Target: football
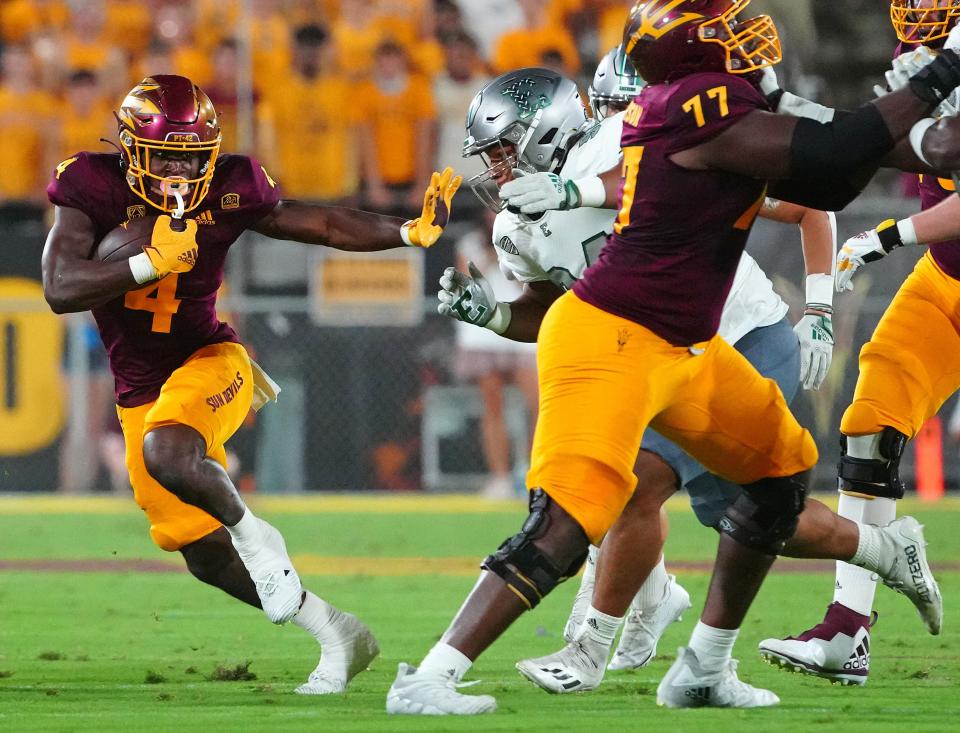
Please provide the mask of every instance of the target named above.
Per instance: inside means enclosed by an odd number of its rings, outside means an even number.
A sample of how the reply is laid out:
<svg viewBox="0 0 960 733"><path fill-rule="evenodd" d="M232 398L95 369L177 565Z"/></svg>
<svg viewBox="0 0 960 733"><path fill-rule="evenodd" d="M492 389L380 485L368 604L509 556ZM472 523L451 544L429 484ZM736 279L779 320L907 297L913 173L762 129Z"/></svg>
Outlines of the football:
<svg viewBox="0 0 960 733"><path fill-rule="evenodd" d="M116 261L129 258L141 253L151 240L156 217L143 217L130 220L120 225L108 233L97 245L93 259L100 261Z"/></svg>

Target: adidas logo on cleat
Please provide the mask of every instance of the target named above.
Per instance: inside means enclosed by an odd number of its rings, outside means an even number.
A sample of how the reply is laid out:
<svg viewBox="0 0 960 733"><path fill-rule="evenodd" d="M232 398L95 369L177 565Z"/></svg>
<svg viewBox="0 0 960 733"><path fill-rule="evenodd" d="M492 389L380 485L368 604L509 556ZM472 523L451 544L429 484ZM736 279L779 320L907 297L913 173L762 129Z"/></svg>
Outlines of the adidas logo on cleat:
<svg viewBox="0 0 960 733"><path fill-rule="evenodd" d="M868 670L870 657L869 652L869 643L866 639L858 645L848 661L844 663L843 668L846 670Z"/></svg>

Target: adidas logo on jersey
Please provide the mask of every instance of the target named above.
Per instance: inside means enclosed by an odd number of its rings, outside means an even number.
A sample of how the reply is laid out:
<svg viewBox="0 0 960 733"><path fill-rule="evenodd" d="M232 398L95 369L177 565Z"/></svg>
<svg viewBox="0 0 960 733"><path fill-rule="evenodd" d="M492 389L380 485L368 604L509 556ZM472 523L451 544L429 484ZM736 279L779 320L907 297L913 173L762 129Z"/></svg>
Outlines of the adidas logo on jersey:
<svg viewBox="0 0 960 733"><path fill-rule="evenodd" d="M196 218L198 225L214 225L215 223L211 210L205 210L198 216Z"/></svg>

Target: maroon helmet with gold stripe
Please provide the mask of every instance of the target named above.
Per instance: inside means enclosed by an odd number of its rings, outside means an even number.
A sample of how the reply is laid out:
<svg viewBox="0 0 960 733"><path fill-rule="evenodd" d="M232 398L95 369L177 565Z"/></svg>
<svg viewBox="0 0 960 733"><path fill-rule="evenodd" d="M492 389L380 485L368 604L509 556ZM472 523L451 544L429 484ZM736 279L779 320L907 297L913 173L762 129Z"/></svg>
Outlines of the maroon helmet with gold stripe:
<svg viewBox="0 0 960 733"><path fill-rule="evenodd" d="M119 139L124 158L126 181L135 194L168 213L178 206L172 191L176 189L183 195L186 212L200 205L209 188L221 142L221 134L216 110L207 95L189 79L174 75L155 75L144 79L126 95L116 114L119 124ZM151 159L160 154L187 154L199 157L198 171L195 178L168 178L151 172Z"/></svg>
<svg viewBox="0 0 960 733"><path fill-rule="evenodd" d="M639 0L632 9L624 29L623 46L640 76L649 83L671 81L696 72L724 72L734 74L746 74L777 63L782 59L779 37L772 19L765 15L744 19L737 18L751 0Z"/></svg>

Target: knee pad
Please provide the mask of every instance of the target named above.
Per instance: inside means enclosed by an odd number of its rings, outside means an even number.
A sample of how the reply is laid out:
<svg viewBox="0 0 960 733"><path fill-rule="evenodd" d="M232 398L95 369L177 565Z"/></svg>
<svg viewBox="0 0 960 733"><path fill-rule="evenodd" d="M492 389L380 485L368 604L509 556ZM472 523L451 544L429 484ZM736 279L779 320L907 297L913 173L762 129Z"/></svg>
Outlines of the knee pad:
<svg viewBox="0 0 960 733"><path fill-rule="evenodd" d="M560 583L578 572L587 557L586 551L567 568L560 567L534 544L534 540L543 536L549 528L550 520L547 511L552 499L540 488L531 491L529 503L529 515L519 532L502 543L496 552L487 557L481 564L482 568L501 577L512 591L531 609L535 606Z"/></svg>
<svg viewBox="0 0 960 733"><path fill-rule="evenodd" d="M809 471L786 477L771 477L743 486L743 491L728 509L719 523L719 530L744 546L774 556L780 554L786 541L792 537L796 530L799 516L804 507Z"/></svg>
<svg viewBox="0 0 960 733"><path fill-rule="evenodd" d="M873 458L856 458L848 455L848 436L841 436L841 456L838 468L838 489L843 492L883 498L900 499L904 496L905 487L899 476L899 464L908 439L906 435L891 427L883 427Z"/></svg>

